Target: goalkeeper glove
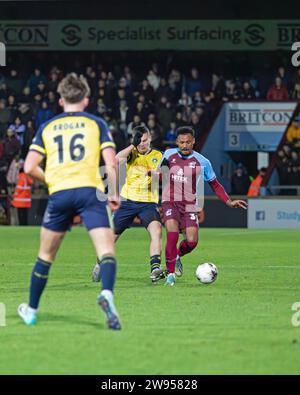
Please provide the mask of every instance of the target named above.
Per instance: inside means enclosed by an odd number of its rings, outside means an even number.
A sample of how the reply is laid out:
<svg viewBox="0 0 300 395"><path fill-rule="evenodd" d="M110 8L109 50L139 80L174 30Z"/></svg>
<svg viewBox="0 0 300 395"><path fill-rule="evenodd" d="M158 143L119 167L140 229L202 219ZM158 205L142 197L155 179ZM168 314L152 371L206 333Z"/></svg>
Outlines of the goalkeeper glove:
<svg viewBox="0 0 300 395"><path fill-rule="evenodd" d="M134 142L132 142L135 148L137 148L137 147L141 142L141 138L142 140L143 133L142 133L138 131L137 131L134 136L133 141Z"/></svg>

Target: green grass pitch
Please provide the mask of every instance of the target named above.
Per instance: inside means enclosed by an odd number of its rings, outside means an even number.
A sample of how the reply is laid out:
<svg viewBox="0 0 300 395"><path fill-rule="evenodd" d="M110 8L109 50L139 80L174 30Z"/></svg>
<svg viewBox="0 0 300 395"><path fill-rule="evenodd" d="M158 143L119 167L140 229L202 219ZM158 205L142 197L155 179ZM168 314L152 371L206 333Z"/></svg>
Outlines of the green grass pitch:
<svg viewBox="0 0 300 395"><path fill-rule="evenodd" d="M41 303L37 327L26 327L16 314L18 304L28 300L29 276L36 256L39 242L39 227L0 227L0 301L6 305L6 326L0 327L0 374L285 374L300 374L300 327L294 327L291 323L293 303L300 302L300 264L299 231L283 231L235 229L200 229L200 245L193 253L183 259L184 275L173 288L164 286L162 282L157 285L150 284L148 261L148 236L142 228L135 228L125 232L117 245L119 266L116 288L116 301L123 324L123 330L117 333L107 330L103 317L96 304L96 297L99 292L99 284L91 283L90 276L94 261L93 247L84 228L75 228L66 238L50 273L50 279ZM210 260L219 267L218 281L210 285L200 285L194 275L197 264Z"/></svg>

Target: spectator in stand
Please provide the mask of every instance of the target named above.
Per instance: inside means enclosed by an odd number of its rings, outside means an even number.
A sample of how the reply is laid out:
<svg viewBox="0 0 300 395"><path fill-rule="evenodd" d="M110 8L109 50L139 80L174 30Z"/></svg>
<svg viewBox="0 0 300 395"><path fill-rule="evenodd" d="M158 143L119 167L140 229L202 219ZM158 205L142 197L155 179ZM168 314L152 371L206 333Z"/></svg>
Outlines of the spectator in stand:
<svg viewBox="0 0 300 395"><path fill-rule="evenodd" d="M196 112L192 112L191 117L191 121L189 126L190 126L194 129L195 133L195 137L196 141L198 140L202 132L203 134L204 130L204 120L201 115L201 120L199 116ZM203 112L202 108L201 111Z"/></svg>
<svg viewBox="0 0 300 395"><path fill-rule="evenodd" d="M191 106L193 103L191 97L186 93L182 93L181 97L178 101L178 106L182 109L183 109L188 106Z"/></svg>
<svg viewBox="0 0 300 395"><path fill-rule="evenodd" d="M172 121L169 128L165 134L164 139L164 143L171 148L176 147L176 137L177 139L176 130L176 123L173 121Z"/></svg>
<svg viewBox="0 0 300 395"><path fill-rule="evenodd" d="M21 146L23 146L24 140L24 135L26 128L26 126L22 123L20 118L18 117L13 121L15 122L8 127L13 130L16 136L19 141Z"/></svg>
<svg viewBox="0 0 300 395"><path fill-rule="evenodd" d="M40 94L36 94L34 97L34 101L31 103L31 107L33 112L33 117L35 118L37 114L38 110L39 111L41 107L42 98Z"/></svg>
<svg viewBox="0 0 300 395"><path fill-rule="evenodd" d="M11 114L11 119L15 119L17 115L17 105L15 96L11 95L10 95L7 100L7 108L10 110Z"/></svg>
<svg viewBox="0 0 300 395"><path fill-rule="evenodd" d="M8 125L11 121L12 115L10 109L9 110L6 106L5 100L3 99L1 100L0 101L0 138L5 135L6 130Z"/></svg>
<svg viewBox="0 0 300 395"><path fill-rule="evenodd" d="M2 138L0 136L0 161L2 160L4 156L4 151L5 153L4 148L4 143Z"/></svg>
<svg viewBox="0 0 300 395"><path fill-rule="evenodd" d="M177 111L175 117L175 121L177 128L182 126L186 126L187 124L183 119L183 115L181 111Z"/></svg>
<svg viewBox="0 0 300 395"><path fill-rule="evenodd" d="M147 79L150 85L153 89L155 91L159 88L160 82L160 78L152 69L148 71Z"/></svg>
<svg viewBox="0 0 300 395"><path fill-rule="evenodd" d="M171 105L172 104L168 101L166 96L162 96L160 99L157 109L157 116L158 120L164 131L169 127L170 123L174 118L175 116L175 112Z"/></svg>
<svg viewBox="0 0 300 395"><path fill-rule="evenodd" d="M50 109L54 115L58 114L60 111L58 104L57 98L55 93L53 92L55 91L50 90L47 94L47 98L49 110Z"/></svg>
<svg viewBox="0 0 300 395"><path fill-rule="evenodd" d="M20 143L15 134L13 129L9 128L8 127L6 136L3 141L4 145L4 157L8 166L9 166L12 160L15 156L15 155L20 154L21 148L21 147Z"/></svg>
<svg viewBox="0 0 300 395"><path fill-rule="evenodd" d="M260 191L261 185L266 174L267 169L264 167L262 167L259 171L259 172L255 179L251 182L247 195L249 197L256 197L260 196L261 192Z"/></svg>
<svg viewBox="0 0 300 395"><path fill-rule="evenodd" d="M196 91L193 96L192 101L194 107L200 107L205 105L203 98L203 96L201 92L200 91Z"/></svg>
<svg viewBox="0 0 300 395"><path fill-rule="evenodd" d="M128 85L126 78L122 76L119 80L119 82L117 88L117 89L121 89L125 90L126 95L126 99L128 99L130 95L131 97L132 91L132 89L130 85Z"/></svg>
<svg viewBox="0 0 300 395"><path fill-rule="evenodd" d="M186 92L188 96L192 97L195 92L198 91L202 91L203 89L203 85L199 75L199 72L197 68L193 67L190 71L190 77L186 79L185 86L185 92Z"/></svg>
<svg viewBox="0 0 300 395"><path fill-rule="evenodd" d="M22 103L31 103L33 99L32 98L31 91L29 87L30 86L25 86L22 91L22 93L19 97L19 102Z"/></svg>
<svg viewBox="0 0 300 395"><path fill-rule="evenodd" d="M300 83L296 83L293 88L291 92L291 98L292 100L296 100L300 101Z"/></svg>
<svg viewBox="0 0 300 395"><path fill-rule="evenodd" d="M27 122L26 129L24 136L24 141L22 149L22 158L25 159L28 152L30 146L34 137L36 132L33 125L33 121L31 120L30 120Z"/></svg>
<svg viewBox="0 0 300 395"><path fill-rule="evenodd" d="M17 70L13 68L13 69L10 70L9 76L6 81L7 83L7 85L15 94L20 92L22 89L24 85L24 81L20 75L19 74Z"/></svg>
<svg viewBox="0 0 300 395"><path fill-rule="evenodd" d="M139 94L137 100L137 101L142 103L147 114L148 114L154 111L155 107L153 106L152 102L147 101L146 97L142 94Z"/></svg>
<svg viewBox="0 0 300 395"><path fill-rule="evenodd" d="M279 179L279 184L282 185L288 185L288 159L283 150L279 150L277 156L276 161L276 165L278 173ZM281 195L285 195L287 191L282 189L280 192Z"/></svg>
<svg viewBox="0 0 300 395"><path fill-rule="evenodd" d="M275 79L275 83L270 87L267 93L267 100L274 101L284 101L289 99L289 96L288 91L286 87L283 83L280 77L276 77Z"/></svg>
<svg viewBox="0 0 300 395"><path fill-rule="evenodd" d="M169 85L168 85L166 80L165 78L161 78L160 81L159 86L156 91L155 94L155 98L156 102L160 102L159 101L162 96L164 96L168 98L166 99L172 103L174 103L174 97L173 92Z"/></svg>
<svg viewBox="0 0 300 395"><path fill-rule="evenodd" d="M48 104L45 100L44 102L43 100L41 108L38 111L36 116L35 123L36 129L40 129L39 128L42 124L50 119L54 116L54 113L48 108Z"/></svg>
<svg viewBox="0 0 300 395"><path fill-rule="evenodd" d="M103 99L101 98L100 97L97 101L97 108L95 113L97 116L104 117L107 112L107 108L105 104Z"/></svg>
<svg viewBox="0 0 300 395"><path fill-rule="evenodd" d="M223 75L221 73L220 75L214 74L212 79L212 83L213 91L217 100L224 100L224 97L226 97L226 82Z"/></svg>
<svg viewBox="0 0 300 395"><path fill-rule="evenodd" d="M97 89L97 78L96 71L90 66L89 65L86 69L85 75L87 79L91 92L91 97L95 96Z"/></svg>
<svg viewBox="0 0 300 395"><path fill-rule="evenodd" d="M105 104L106 104L108 108L112 108L113 106L113 90L110 89L105 80L100 79L98 82L98 98L102 98ZM118 95L118 102L122 101L120 100L125 100L126 96L125 90L123 89L121 89L119 94Z"/></svg>
<svg viewBox="0 0 300 395"><path fill-rule="evenodd" d="M239 98L238 90L236 86L236 83L232 80L228 80L225 85L226 89L225 91L225 95L222 99L224 100L222 101L229 101L238 100Z"/></svg>
<svg viewBox="0 0 300 395"><path fill-rule="evenodd" d="M279 66L277 70L277 74L276 77L280 77L283 83L287 88L289 91L291 82L291 77L289 73L286 70L284 66Z"/></svg>
<svg viewBox="0 0 300 395"><path fill-rule="evenodd" d="M24 172L23 165L23 160L20 166L20 170L18 176L17 184L13 195L12 206L17 208L18 214L19 225L24 226L28 225L28 211L31 206L31 187L34 181Z"/></svg>
<svg viewBox="0 0 300 395"><path fill-rule="evenodd" d="M127 86L128 86L132 89L133 87L134 89L135 81L134 77L129 66L127 66L129 65L125 66L123 72L123 76L126 80Z"/></svg>
<svg viewBox="0 0 300 395"><path fill-rule="evenodd" d="M35 92L36 94L40 94L43 100L44 99L45 99L47 94L46 85L44 81L40 81L37 86L37 88Z"/></svg>
<svg viewBox="0 0 300 395"><path fill-rule="evenodd" d="M231 193L234 195L247 195L249 188L250 184L250 180L248 175L243 165L241 164L240 163L232 176L231 181Z"/></svg>
<svg viewBox="0 0 300 395"><path fill-rule="evenodd" d="M47 82L47 81L46 77L42 74L40 69L39 68L35 68L29 79L27 84L32 92L36 92L38 88L38 84L42 81L45 85Z"/></svg>
<svg viewBox="0 0 300 395"><path fill-rule="evenodd" d="M240 100L255 100L256 98L256 97L255 91L248 81L244 81L242 87L242 88L239 93L239 96Z"/></svg>
<svg viewBox="0 0 300 395"><path fill-rule="evenodd" d="M3 100L1 99L7 100L8 96L11 94L13 94L13 92L8 88L6 83L4 82L3 81L0 85L0 100Z"/></svg>
<svg viewBox="0 0 300 395"><path fill-rule="evenodd" d="M117 125L113 123L109 123L108 121L108 128L111 133L115 144L116 144L116 148L117 152L118 152L126 147L126 143L127 139L122 131L119 130Z"/></svg>
<svg viewBox="0 0 300 395"><path fill-rule="evenodd" d="M139 94L142 94L145 98L147 102L152 102L154 98L154 91L152 87L149 83L147 79L144 79L141 84L141 86L139 90Z"/></svg>
<svg viewBox="0 0 300 395"><path fill-rule="evenodd" d="M293 150L292 152L291 150L291 157L289 161L288 160L287 174L288 172L287 179L287 185L292 186L300 185L300 177L299 179L300 173L300 162L298 152ZM293 191L294 190L290 189L288 195L292 195L296 193L297 195L297 190Z"/></svg>
<svg viewBox="0 0 300 395"><path fill-rule="evenodd" d="M125 128L127 131L127 126L132 119L132 114L127 104L126 100L121 100L119 105L116 109L116 110L114 114L114 118L116 119L118 123L122 123L125 124Z"/></svg>
<svg viewBox="0 0 300 395"><path fill-rule="evenodd" d="M11 163L8 169L6 177L7 179L8 186L10 189L11 192L15 187L17 183L19 172L22 165L23 167L23 161L20 161L20 159L19 155L16 155L11 162Z"/></svg>
<svg viewBox="0 0 300 395"><path fill-rule="evenodd" d="M183 117L182 116L183 121L187 124L190 124L192 119L192 115L193 111L192 106L185 106L187 107L183 107L183 109L182 113Z"/></svg>
<svg viewBox="0 0 300 395"><path fill-rule="evenodd" d="M57 90L58 85L59 81L58 74L55 72L51 72L50 74L50 78L48 84L48 89L51 91L56 92Z"/></svg>
<svg viewBox="0 0 300 395"><path fill-rule="evenodd" d="M133 121L128 124L127 131L127 138L132 138L132 132L135 127L141 124L144 125L144 124L141 119L141 117L137 114L136 113L133 117Z"/></svg>
<svg viewBox="0 0 300 395"><path fill-rule="evenodd" d="M179 99L181 95L182 91L182 77L180 72L176 69L172 69L169 75L168 82L170 89L171 87L172 92L173 102L176 103Z"/></svg>
<svg viewBox="0 0 300 395"><path fill-rule="evenodd" d="M286 137L288 142L291 143L295 144L296 143L300 140L300 120L297 116L292 122L287 131L287 135Z"/></svg>
<svg viewBox="0 0 300 395"><path fill-rule="evenodd" d="M296 150L292 150L291 153L291 158L289 164L289 166L294 167L299 167L300 165L300 160L298 152Z"/></svg>
<svg viewBox="0 0 300 395"><path fill-rule="evenodd" d="M27 103L20 103L18 110L17 116L20 118L21 122L22 123L26 125L29 121L33 119L33 113L29 104Z"/></svg>
<svg viewBox="0 0 300 395"><path fill-rule="evenodd" d="M8 193L8 187L6 178L7 168L7 162L4 160L0 160L0 194L5 195L9 194Z"/></svg>
<svg viewBox="0 0 300 395"><path fill-rule="evenodd" d="M145 123L147 120L149 112L142 102L138 102L136 105L135 113L140 116L141 121Z"/></svg>
<svg viewBox="0 0 300 395"><path fill-rule="evenodd" d="M159 150L162 150L162 133L161 129L157 123L152 119L150 119L147 124L148 127L151 135L151 146Z"/></svg>

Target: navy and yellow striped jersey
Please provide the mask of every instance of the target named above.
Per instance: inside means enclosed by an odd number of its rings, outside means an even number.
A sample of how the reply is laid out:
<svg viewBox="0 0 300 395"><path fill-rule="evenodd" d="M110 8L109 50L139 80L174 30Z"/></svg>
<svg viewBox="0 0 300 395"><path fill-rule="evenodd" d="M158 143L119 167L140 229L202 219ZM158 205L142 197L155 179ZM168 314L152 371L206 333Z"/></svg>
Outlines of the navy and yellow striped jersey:
<svg viewBox="0 0 300 395"><path fill-rule="evenodd" d="M49 190L49 194L63 190L85 187L96 187L104 191L104 186L99 174L99 170L101 150L110 147L116 147L110 135L105 121L100 118L85 112L65 112L53 118L41 126L33 140L30 149L38 152L46 157L45 179Z"/></svg>

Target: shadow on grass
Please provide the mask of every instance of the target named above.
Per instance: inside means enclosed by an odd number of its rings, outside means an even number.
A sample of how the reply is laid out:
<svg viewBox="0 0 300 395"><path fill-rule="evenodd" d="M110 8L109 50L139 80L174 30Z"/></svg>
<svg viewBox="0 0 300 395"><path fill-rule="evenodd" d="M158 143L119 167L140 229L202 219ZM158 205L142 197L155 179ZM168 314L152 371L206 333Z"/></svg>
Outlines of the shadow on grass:
<svg viewBox="0 0 300 395"><path fill-rule="evenodd" d="M42 313L40 317L41 322L61 322L65 324L74 324L83 325L94 328L103 330L104 328L106 331L106 325L100 320L104 318L99 314L99 316L100 317L95 317L95 321L90 321L83 319L78 316L72 315L62 315L50 313ZM97 321L98 319L99 318L99 321Z"/></svg>

